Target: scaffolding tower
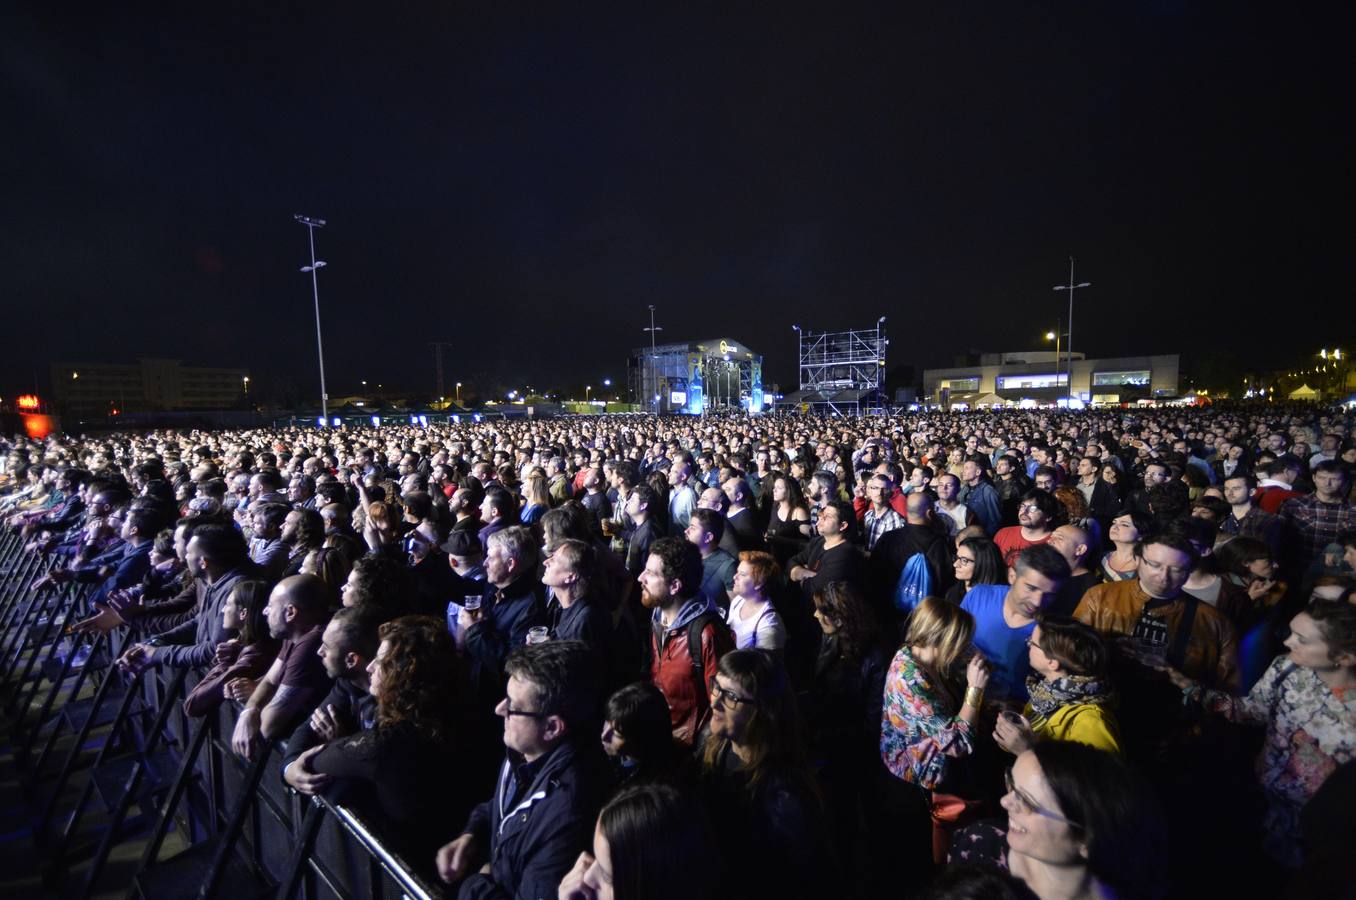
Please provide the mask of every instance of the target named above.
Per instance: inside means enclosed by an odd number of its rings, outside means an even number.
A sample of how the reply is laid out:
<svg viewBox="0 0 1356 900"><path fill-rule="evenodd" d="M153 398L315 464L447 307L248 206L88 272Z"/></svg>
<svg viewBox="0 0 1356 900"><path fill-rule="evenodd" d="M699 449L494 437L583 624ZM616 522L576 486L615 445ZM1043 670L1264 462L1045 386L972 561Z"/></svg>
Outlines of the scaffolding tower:
<svg viewBox="0 0 1356 900"><path fill-rule="evenodd" d="M872 328L832 332L803 330L800 326L792 326L798 332L799 391L787 398L789 404L807 411L857 414L883 412L886 406L884 379L886 351L889 343L885 333L885 319L883 315Z"/></svg>

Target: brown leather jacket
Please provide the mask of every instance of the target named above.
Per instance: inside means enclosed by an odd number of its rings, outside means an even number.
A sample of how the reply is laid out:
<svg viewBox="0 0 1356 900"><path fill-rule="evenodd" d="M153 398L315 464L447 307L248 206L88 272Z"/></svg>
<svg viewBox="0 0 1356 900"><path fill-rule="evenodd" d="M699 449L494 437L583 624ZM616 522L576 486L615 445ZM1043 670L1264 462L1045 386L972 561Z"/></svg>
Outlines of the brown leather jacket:
<svg viewBox="0 0 1356 900"><path fill-rule="evenodd" d="M1237 661L1237 644L1233 627L1225 616L1206 603L1198 602L1181 668L1184 674L1213 688L1238 693L1241 687ZM1100 584L1090 588L1079 603L1073 615L1109 639L1131 635L1143 608L1150 598L1141 588L1137 578L1124 581ZM1162 618L1167 623L1170 646L1176 636L1187 603L1180 598L1151 614Z"/></svg>

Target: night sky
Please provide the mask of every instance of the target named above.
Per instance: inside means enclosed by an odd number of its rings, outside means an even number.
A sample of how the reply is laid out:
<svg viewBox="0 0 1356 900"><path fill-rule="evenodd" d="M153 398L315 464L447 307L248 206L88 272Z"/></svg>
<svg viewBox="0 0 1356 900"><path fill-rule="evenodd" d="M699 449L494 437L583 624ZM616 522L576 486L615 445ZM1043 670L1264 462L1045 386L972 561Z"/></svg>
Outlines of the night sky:
<svg viewBox="0 0 1356 900"><path fill-rule="evenodd" d="M656 11L653 4L489 4L457 10L441 3L401 16L378 4L183 4L144 14L105 4L8 6L0 16L1 280L9 336L0 366L0 396L46 381L49 360L173 356L195 364L246 366L312 393L317 382L306 234L293 212L327 218L317 237L330 394L354 392L360 379L432 391L430 340L448 340L447 381L561 386L623 376L627 349L644 343L651 302L668 340L730 335L767 355L770 381L795 379L795 322L810 328L866 327L888 314L892 364L948 365L955 353L1033 348L1062 312L1069 254L1089 288L1075 310L1075 348L1093 355L1228 352L1265 362L1351 338L1353 164L1349 5L1142 3L821 5L809 13L784 4Z"/></svg>

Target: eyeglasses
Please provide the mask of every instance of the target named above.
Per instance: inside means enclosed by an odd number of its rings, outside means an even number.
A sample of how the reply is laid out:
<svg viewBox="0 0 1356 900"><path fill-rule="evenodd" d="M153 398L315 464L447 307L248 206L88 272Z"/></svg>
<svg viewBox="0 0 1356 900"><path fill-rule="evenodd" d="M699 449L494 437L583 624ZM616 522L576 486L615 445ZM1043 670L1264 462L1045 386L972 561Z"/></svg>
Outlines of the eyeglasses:
<svg viewBox="0 0 1356 900"><path fill-rule="evenodd" d="M1043 807L1014 785L1012 769L1008 768L1004 774L1006 791L1013 797L1021 811L1027 813L1033 813L1065 824L1073 828L1083 829L1082 825Z"/></svg>
<svg viewBox="0 0 1356 900"><path fill-rule="evenodd" d="M536 719L543 719L549 717L549 713L513 709L506 700L503 714L505 718L510 718L514 716Z"/></svg>
<svg viewBox="0 0 1356 900"><path fill-rule="evenodd" d="M710 696L713 703L718 701L733 708L742 703L755 704L755 699L742 696L728 689L722 688L714 682L713 683Z"/></svg>
<svg viewBox="0 0 1356 900"><path fill-rule="evenodd" d="M1043 654L1045 652L1043 648L1038 644L1035 641L1032 637L1027 637L1024 642L1027 648L1035 647L1036 648L1042 650Z"/></svg>
<svg viewBox="0 0 1356 900"><path fill-rule="evenodd" d="M953 565L958 566L962 566L973 565L976 559L958 556L954 561Z"/></svg>
<svg viewBox="0 0 1356 900"><path fill-rule="evenodd" d="M1037 503L1031 502L1033 503L1024 503L1019 506L1019 511L1025 511L1039 508Z"/></svg>

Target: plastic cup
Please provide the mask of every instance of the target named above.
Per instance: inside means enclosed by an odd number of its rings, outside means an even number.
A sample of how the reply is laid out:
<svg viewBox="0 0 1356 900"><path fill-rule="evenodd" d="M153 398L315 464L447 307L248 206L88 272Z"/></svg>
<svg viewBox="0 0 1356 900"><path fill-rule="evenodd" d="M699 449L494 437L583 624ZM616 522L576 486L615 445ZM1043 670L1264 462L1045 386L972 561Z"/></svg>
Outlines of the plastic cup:
<svg viewBox="0 0 1356 900"><path fill-rule="evenodd" d="M549 629L545 626L537 626L530 629L527 634L526 643L530 645L538 644L546 642L550 640Z"/></svg>
<svg viewBox="0 0 1356 900"><path fill-rule="evenodd" d="M463 608L470 613L480 609L482 601L482 596L477 593L472 595L465 595L463 603Z"/></svg>

